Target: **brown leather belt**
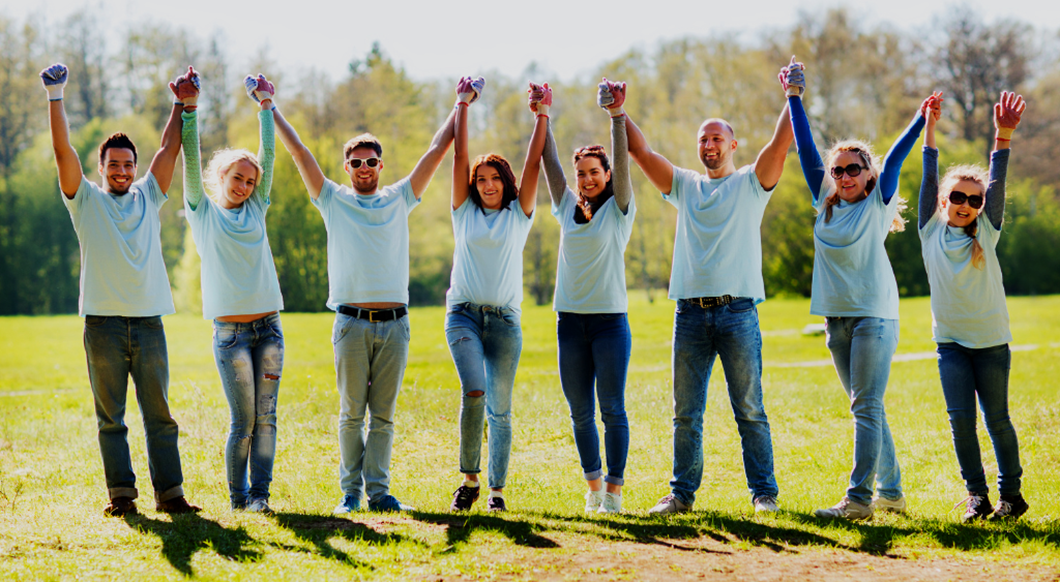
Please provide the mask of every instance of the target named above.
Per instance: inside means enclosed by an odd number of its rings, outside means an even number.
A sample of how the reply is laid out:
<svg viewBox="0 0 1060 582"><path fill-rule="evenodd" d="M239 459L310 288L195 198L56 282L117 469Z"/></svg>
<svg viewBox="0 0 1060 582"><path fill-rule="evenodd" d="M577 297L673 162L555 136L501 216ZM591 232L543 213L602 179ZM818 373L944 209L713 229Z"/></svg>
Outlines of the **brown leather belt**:
<svg viewBox="0 0 1060 582"><path fill-rule="evenodd" d="M709 308L726 305L738 299L730 295L725 295L718 297L708 297L688 298L683 300L695 305L696 305L702 308Z"/></svg>

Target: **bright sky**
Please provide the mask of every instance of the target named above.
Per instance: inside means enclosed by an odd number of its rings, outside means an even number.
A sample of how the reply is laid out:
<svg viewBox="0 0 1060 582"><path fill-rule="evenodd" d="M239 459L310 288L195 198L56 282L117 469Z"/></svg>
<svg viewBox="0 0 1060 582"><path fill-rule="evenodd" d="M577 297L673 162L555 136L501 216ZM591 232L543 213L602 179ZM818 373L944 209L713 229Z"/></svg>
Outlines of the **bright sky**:
<svg viewBox="0 0 1060 582"><path fill-rule="evenodd" d="M241 68L265 47L283 71L293 73L312 66L338 80L345 75L349 61L363 57L378 40L386 53L415 79L450 78L496 70L513 77L535 62L542 71L567 81L636 46L650 51L661 40L704 35L717 31L735 31L756 36L759 31L783 28L796 19L800 11L817 12L840 4L834 0L758 1L676 0L627 0L612 3L581 0L540 0L513 2L509 0L450 2L435 0L307 0L255 2L224 0L179 0L172 2L117 0L0 0L0 14L20 21L30 15L55 24L83 6L95 11L103 26L129 29L146 20L191 28L203 39L215 30L225 31L226 52L235 68ZM867 27L884 20L900 28L927 27L945 9L944 4L919 0L887 0L875 3L859 3L852 9L865 17ZM1048 0L965 1L989 21L1006 17L1027 21L1047 30L1060 30L1060 8Z"/></svg>

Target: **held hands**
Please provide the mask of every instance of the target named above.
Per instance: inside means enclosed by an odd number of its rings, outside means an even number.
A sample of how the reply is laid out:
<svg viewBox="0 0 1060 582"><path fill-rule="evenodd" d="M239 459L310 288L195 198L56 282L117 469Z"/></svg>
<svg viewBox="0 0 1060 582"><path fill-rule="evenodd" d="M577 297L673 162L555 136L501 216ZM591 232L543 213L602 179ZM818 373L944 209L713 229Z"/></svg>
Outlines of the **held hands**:
<svg viewBox="0 0 1060 582"><path fill-rule="evenodd" d="M796 61L796 57L793 55L790 63L781 69L778 78L788 97L789 96L802 96L805 91L805 67L803 63Z"/></svg>
<svg viewBox="0 0 1060 582"><path fill-rule="evenodd" d="M941 105L944 100L942 92L933 92L922 104L920 108L920 113L925 119L927 126L933 129L941 116Z"/></svg>
<svg viewBox="0 0 1060 582"><path fill-rule="evenodd" d="M999 141L1011 141L1012 135L1021 120L1022 115L1026 109L1026 104L1021 95L1006 91L1001 93L999 101L994 107L994 122L996 129L996 135L995 139Z"/></svg>
<svg viewBox="0 0 1060 582"><path fill-rule="evenodd" d="M49 101L57 101L63 99L63 90L68 78L68 69L64 64L56 63L39 72L44 86L48 94Z"/></svg>
<svg viewBox="0 0 1060 582"><path fill-rule="evenodd" d="M244 78L244 84L248 97L257 103L267 106L271 105L275 92L274 84L268 81L260 72L257 77L250 75Z"/></svg>
<svg viewBox="0 0 1060 582"><path fill-rule="evenodd" d="M175 97L175 103L179 104L183 104L185 109L192 112L197 106L197 98L200 92L200 80L198 72L189 65L187 73L178 77L175 81L168 84Z"/></svg>
<svg viewBox="0 0 1060 582"><path fill-rule="evenodd" d="M542 85L538 85L530 81L528 90L529 96L528 103L530 110L539 116L543 115L548 118L550 108L553 101L553 93L547 82Z"/></svg>
<svg viewBox="0 0 1060 582"><path fill-rule="evenodd" d="M600 107L608 111L611 117L618 117L625 114L623 106L626 96L626 83L622 82L610 82L604 77L598 87L598 91L597 102Z"/></svg>
<svg viewBox="0 0 1060 582"><path fill-rule="evenodd" d="M470 76L466 77L462 77L458 83L456 91L457 93L457 103L471 104L480 97L486 83L485 79L481 77L473 79Z"/></svg>

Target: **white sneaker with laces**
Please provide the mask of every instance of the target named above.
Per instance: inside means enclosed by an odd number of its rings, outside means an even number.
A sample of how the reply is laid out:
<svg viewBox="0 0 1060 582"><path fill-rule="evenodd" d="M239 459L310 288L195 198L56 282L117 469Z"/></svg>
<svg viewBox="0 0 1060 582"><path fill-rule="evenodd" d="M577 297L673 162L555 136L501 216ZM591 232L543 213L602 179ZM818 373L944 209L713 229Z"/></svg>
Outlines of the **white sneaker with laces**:
<svg viewBox="0 0 1060 582"><path fill-rule="evenodd" d="M671 494L660 499L654 507L649 510L649 513L662 514L667 514L680 513L692 511L692 506L682 502Z"/></svg>
<svg viewBox="0 0 1060 582"><path fill-rule="evenodd" d="M598 512L608 514L616 514L621 513L622 495L606 492L605 491L602 502L599 507Z"/></svg>
<svg viewBox="0 0 1060 582"><path fill-rule="evenodd" d="M777 501L775 497L770 495L757 496L753 501L754 509L756 514L763 513L776 513L778 510Z"/></svg>
<svg viewBox="0 0 1060 582"><path fill-rule="evenodd" d="M873 514L873 506L862 504L849 499L848 497L844 497L839 503L830 508L819 509L814 512L815 516L822 518L840 518L852 520L861 520L870 518Z"/></svg>
<svg viewBox="0 0 1060 582"><path fill-rule="evenodd" d="M599 490L595 491L591 490L586 493L585 498L586 502L584 511L587 513L594 513L599 511L603 502L604 496L604 490Z"/></svg>
<svg viewBox="0 0 1060 582"><path fill-rule="evenodd" d="M873 499L872 504L873 508L894 513L904 514L907 507L907 503L904 496L896 500L892 500L878 496Z"/></svg>

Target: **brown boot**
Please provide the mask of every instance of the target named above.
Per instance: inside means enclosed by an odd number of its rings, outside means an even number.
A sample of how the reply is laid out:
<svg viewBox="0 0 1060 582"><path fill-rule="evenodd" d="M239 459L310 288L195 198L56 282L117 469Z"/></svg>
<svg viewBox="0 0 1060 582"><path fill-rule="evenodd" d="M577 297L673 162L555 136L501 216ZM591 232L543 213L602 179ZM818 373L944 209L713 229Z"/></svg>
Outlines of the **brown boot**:
<svg viewBox="0 0 1060 582"><path fill-rule="evenodd" d="M134 499L126 496L121 496L111 499L109 504L105 508L103 512L105 516L112 517L121 517L127 515L133 515L138 513Z"/></svg>
<svg viewBox="0 0 1060 582"><path fill-rule="evenodd" d="M156 511L171 514L178 514L198 512L202 509L199 507L188 503L184 496L179 496L156 504Z"/></svg>

